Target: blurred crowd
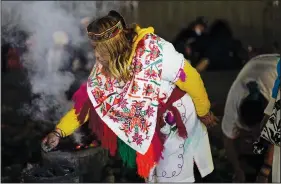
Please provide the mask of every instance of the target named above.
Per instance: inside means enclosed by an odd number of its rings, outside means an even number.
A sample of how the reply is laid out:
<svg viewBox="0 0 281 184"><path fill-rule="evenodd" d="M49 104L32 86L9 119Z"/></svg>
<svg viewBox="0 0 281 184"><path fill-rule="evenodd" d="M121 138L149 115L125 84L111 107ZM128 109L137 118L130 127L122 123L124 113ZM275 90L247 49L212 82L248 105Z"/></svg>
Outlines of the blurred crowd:
<svg viewBox="0 0 281 184"><path fill-rule="evenodd" d="M183 29L178 33L173 41L173 43L177 51L184 54L185 58L189 60L193 66L200 72L206 70L206 71L231 70L240 70L244 65L248 61L252 58L260 54L269 53L275 53L281 50L277 42L272 43L271 48L258 47L254 47L246 43L242 44L242 43L239 39L235 38L233 33L227 21L220 19L215 20L213 23L209 25L205 17L199 17L190 23L187 27Z"/></svg>
<svg viewBox="0 0 281 184"><path fill-rule="evenodd" d="M235 38L230 27L226 21L221 19L215 20L210 26L205 17L199 17L193 21L185 28L180 31L172 42L178 52L182 53L198 71L240 70L248 60L260 54L267 53L275 53L280 51L280 48L277 42L272 43L272 47L266 50L261 47L254 47L250 45L244 46L240 40ZM62 64L61 70L67 70L72 72L81 71L89 71L93 64L94 58L89 43L86 41L78 47L73 45L69 36L66 31L58 31L53 33L53 46L46 51L46 58L50 57L50 55L54 55L54 51L60 52L64 50L67 61ZM23 68L24 62L30 62L30 57L26 56L27 51L37 44L33 41L32 36L21 30L12 30L13 34L17 41L17 45L7 42L2 37L1 53L2 51L2 65L1 70L3 75L10 70L19 69ZM87 25L88 18L81 19L81 34L84 34L85 25Z"/></svg>

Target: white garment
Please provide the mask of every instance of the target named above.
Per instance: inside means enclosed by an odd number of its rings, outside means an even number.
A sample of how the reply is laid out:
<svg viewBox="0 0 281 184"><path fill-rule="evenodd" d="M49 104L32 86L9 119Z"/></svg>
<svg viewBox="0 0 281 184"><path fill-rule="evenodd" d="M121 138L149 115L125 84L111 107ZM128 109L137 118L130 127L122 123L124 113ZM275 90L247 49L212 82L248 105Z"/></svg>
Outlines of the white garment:
<svg viewBox="0 0 281 184"><path fill-rule="evenodd" d="M241 102L249 93L246 84L251 81L254 81L258 83L261 93L269 100L271 96L271 91L273 87L275 80L277 76L276 68L280 55L276 54L267 54L265 55L261 55L254 58L249 61L240 72L235 80L232 85L228 94L222 122L222 130L225 135L231 139L235 139L238 135L238 128L241 128L247 130L248 128L242 125L239 121L238 110Z"/></svg>
<svg viewBox="0 0 281 184"><path fill-rule="evenodd" d="M164 159L160 159L158 165L152 170L149 178L149 182L194 182L194 164L195 162L202 177L204 177L212 172L214 168L208 135L206 127L199 120L192 100L190 96L186 94L186 95L172 105L177 107L182 117L183 122L185 125L189 137L185 140L177 135L177 130L171 133L165 141L163 155ZM164 102L169 98L175 86L173 82L177 81L179 69L182 68L185 61L183 55L175 51L174 47L170 43L166 42L163 46L163 68L161 86L161 94L166 94L167 98ZM188 81L188 73L186 79Z"/></svg>
<svg viewBox="0 0 281 184"><path fill-rule="evenodd" d="M274 146L273 162L272 167L272 182L275 183L280 183L280 147L276 146Z"/></svg>
<svg viewBox="0 0 281 184"><path fill-rule="evenodd" d="M272 167L272 182L275 183L280 183L280 147L276 146L274 146L273 160ZM271 98L268 105L265 110L264 113L270 116L272 113L276 100L277 99ZM280 95L280 91L279 94L277 95Z"/></svg>

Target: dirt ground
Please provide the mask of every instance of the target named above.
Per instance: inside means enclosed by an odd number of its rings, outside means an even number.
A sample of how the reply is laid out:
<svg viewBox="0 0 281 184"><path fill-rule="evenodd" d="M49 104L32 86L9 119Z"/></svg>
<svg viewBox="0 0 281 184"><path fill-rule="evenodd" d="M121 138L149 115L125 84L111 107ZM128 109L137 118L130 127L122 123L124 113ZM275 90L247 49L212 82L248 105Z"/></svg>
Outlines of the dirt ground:
<svg viewBox="0 0 281 184"><path fill-rule="evenodd" d="M34 122L27 116L20 114L18 110L22 108L22 104L30 101L31 97L29 93L28 84L25 79L25 75L20 72L16 71L2 75L2 86L1 97L2 121L1 125L2 133L1 139L2 147L2 162L1 166L2 174L1 182L20 182L22 169L27 167L28 164L35 164L40 162L41 158L41 152L40 143L44 135L45 135L55 126L45 122ZM222 117L224 105L227 93L232 82L235 78L238 72L233 72L202 73L202 76L211 101L213 105L212 109L218 117ZM212 151L215 167L215 171L209 176L203 179L198 178L197 182L231 182L232 174L229 164L226 159L222 143L222 133L219 125L209 130L209 134L212 147ZM109 173L103 177L103 182L112 180L112 176L115 175L114 182L141 182L142 180L136 177L136 170L127 170L124 172L120 172L120 170L125 170L119 162L113 159L113 163L106 168L105 173Z"/></svg>

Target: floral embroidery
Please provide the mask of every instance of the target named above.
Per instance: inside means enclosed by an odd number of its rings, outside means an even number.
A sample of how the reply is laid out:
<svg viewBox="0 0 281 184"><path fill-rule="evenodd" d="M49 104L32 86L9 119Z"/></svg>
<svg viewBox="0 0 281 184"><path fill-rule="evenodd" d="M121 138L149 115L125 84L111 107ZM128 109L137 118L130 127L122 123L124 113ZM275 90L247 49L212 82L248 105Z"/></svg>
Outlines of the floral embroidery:
<svg viewBox="0 0 281 184"><path fill-rule="evenodd" d="M131 92L132 94L136 94L139 90L140 88L138 84L138 82L134 81L132 87Z"/></svg>
<svg viewBox="0 0 281 184"><path fill-rule="evenodd" d="M159 76L157 75L158 73L154 70L153 70L150 68L146 70L145 73L145 78L150 79L155 79Z"/></svg>
<svg viewBox="0 0 281 184"><path fill-rule="evenodd" d="M105 86L105 90L110 91L108 92L113 92L113 86L112 82L110 78L109 77L106 81Z"/></svg>
<svg viewBox="0 0 281 184"><path fill-rule="evenodd" d="M109 126L111 130L117 134L120 139L124 141L130 146L137 151L144 154L150 145L155 130L160 91L160 87L162 67L162 48L163 40L153 34L146 34L138 44L132 62L132 67L133 76L132 80L123 84L121 88L117 86L117 82L102 74L102 67L97 65L95 69L89 77L88 84L88 94L92 103L101 119Z"/></svg>
<svg viewBox="0 0 281 184"><path fill-rule="evenodd" d="M154 112L155 112L153 108L150 106L149 106L146 112L148 116L149 117L153 116Z"/></svg>
<svg viewBox="0 0 281 184"><path fill-rule="evenodd" d="M151 46L151 52L147 55L146 59L153 60L154 60L159 57L160 53L160 51L157 45L155 45Z"/></svg>
<svg viewBox="0 0 281 184"><path fill-rule="evenodd" d="M145 40L144 39L140 41L139 40L138 47L136 54L137 57L140 58L145 54Z"/></svg>
<svg viewBox="0 0 281 184"><path fill-rule="evenodd" d="M142 94L145 96L151 96L153 94L154 90L151 84L144 84L144 89Z"/></svg>
<svg viewBox="0 0 281 184"><path fill-rule="evenodd" d="M133 137L131 138L133 138L133 142L134 142L138 145L140 145L141 144L143 140L142 135L140 135L137 133L135 133Z"/></svg>
<svg viewBox="0 0 281 184"><path fill-rule="evenodd" d="M105 92L104 92L98 88L95 88L92 92L93 95L98 102L99 103L101 103L103 100L105 96Z"/></svg>
<svg viewBox="0 0 281 184"><path fill-rule="evenodd" d="M134 68L135 73L139 73L142 69L142 63L138 60L136 59L135 65Z"/></svg>
<svg viewBox="0 0 281 184"><path fill-rule="evenodd" d="M127 99L125 99L121 101L118 106L122 108L122 109L126 108L127 103L128 105Z"/></svg>
<svg viewBox="0 0 281 184"><path fill-rule="evenodd" d="M151 64L150 63L150 60L146 60L145 63L147 65Z"/></svg>

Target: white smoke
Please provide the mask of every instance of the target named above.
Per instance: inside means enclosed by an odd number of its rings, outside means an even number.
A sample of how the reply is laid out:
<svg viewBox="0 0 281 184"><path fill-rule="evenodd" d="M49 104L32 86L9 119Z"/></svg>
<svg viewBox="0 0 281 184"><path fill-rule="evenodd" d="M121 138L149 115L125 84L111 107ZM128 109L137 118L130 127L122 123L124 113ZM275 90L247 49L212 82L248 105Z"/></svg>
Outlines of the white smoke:
<svg viewBox="0 0 281 184"><path fill-rule="evenodd" d="M71 45L78 47L83 47L88 44L86 33L81 33L81 20L86 17L94 19L98 17L107 14L109 10L115 10L119 11L122 8L132 9L136 13L137 4L132 1L128 2L116 1L10 1L2 1L2 20L1 24L2 32L2 41L9 43L14 46L19 47L26 43L21 36L15 33L19 30L28 33L29 39L28 44L32 44L27 53L24 53L22 57L24 67L28 73L28 78L31 85L31 92L38 97L32 100L31 104L25 104L21 112L31 115L32 119L37 120L41 120L45 122L52 122L57 123L64 113L68 111L72 104L66 99L65 94L75 79L72 73L58 70L64 65L68 65L65 61L69 58L69 53L59 47L55 46L53 36L54 32L61 31L66 32ZM79 131L74 133L73 137L77 143L80 143L83 136ZM91 64L87 66L92 67Z"/></svg>
<svg viewBox="0 0 281 184"><path fill-rule="evenodd" d="M88 41L87 40L86 34L81 34L81 27L80 20L85 17L95 18L104 15L111 9L119 11L123 2L97 1L10 1L4 1L2 4L2 40L18 47L22 42L21 38L15 36L15 30L20 30L25 32L32 36L31 42L34 44L24 56L23 61L23 65L27 70L32 93L39 96L31 102L32 106L26 105L24 111L31 113L36 120L52 121L57 122L60 117L70 108L71 104L66 99L64 92L67 91L74 80L73 74L69 72L62 72L59 70L64 64L63 60L68 57L69 53L65 53L65 51L54 46L53 34L57 31L62 31L66 32L72 45L79 46Z"/></svg>

